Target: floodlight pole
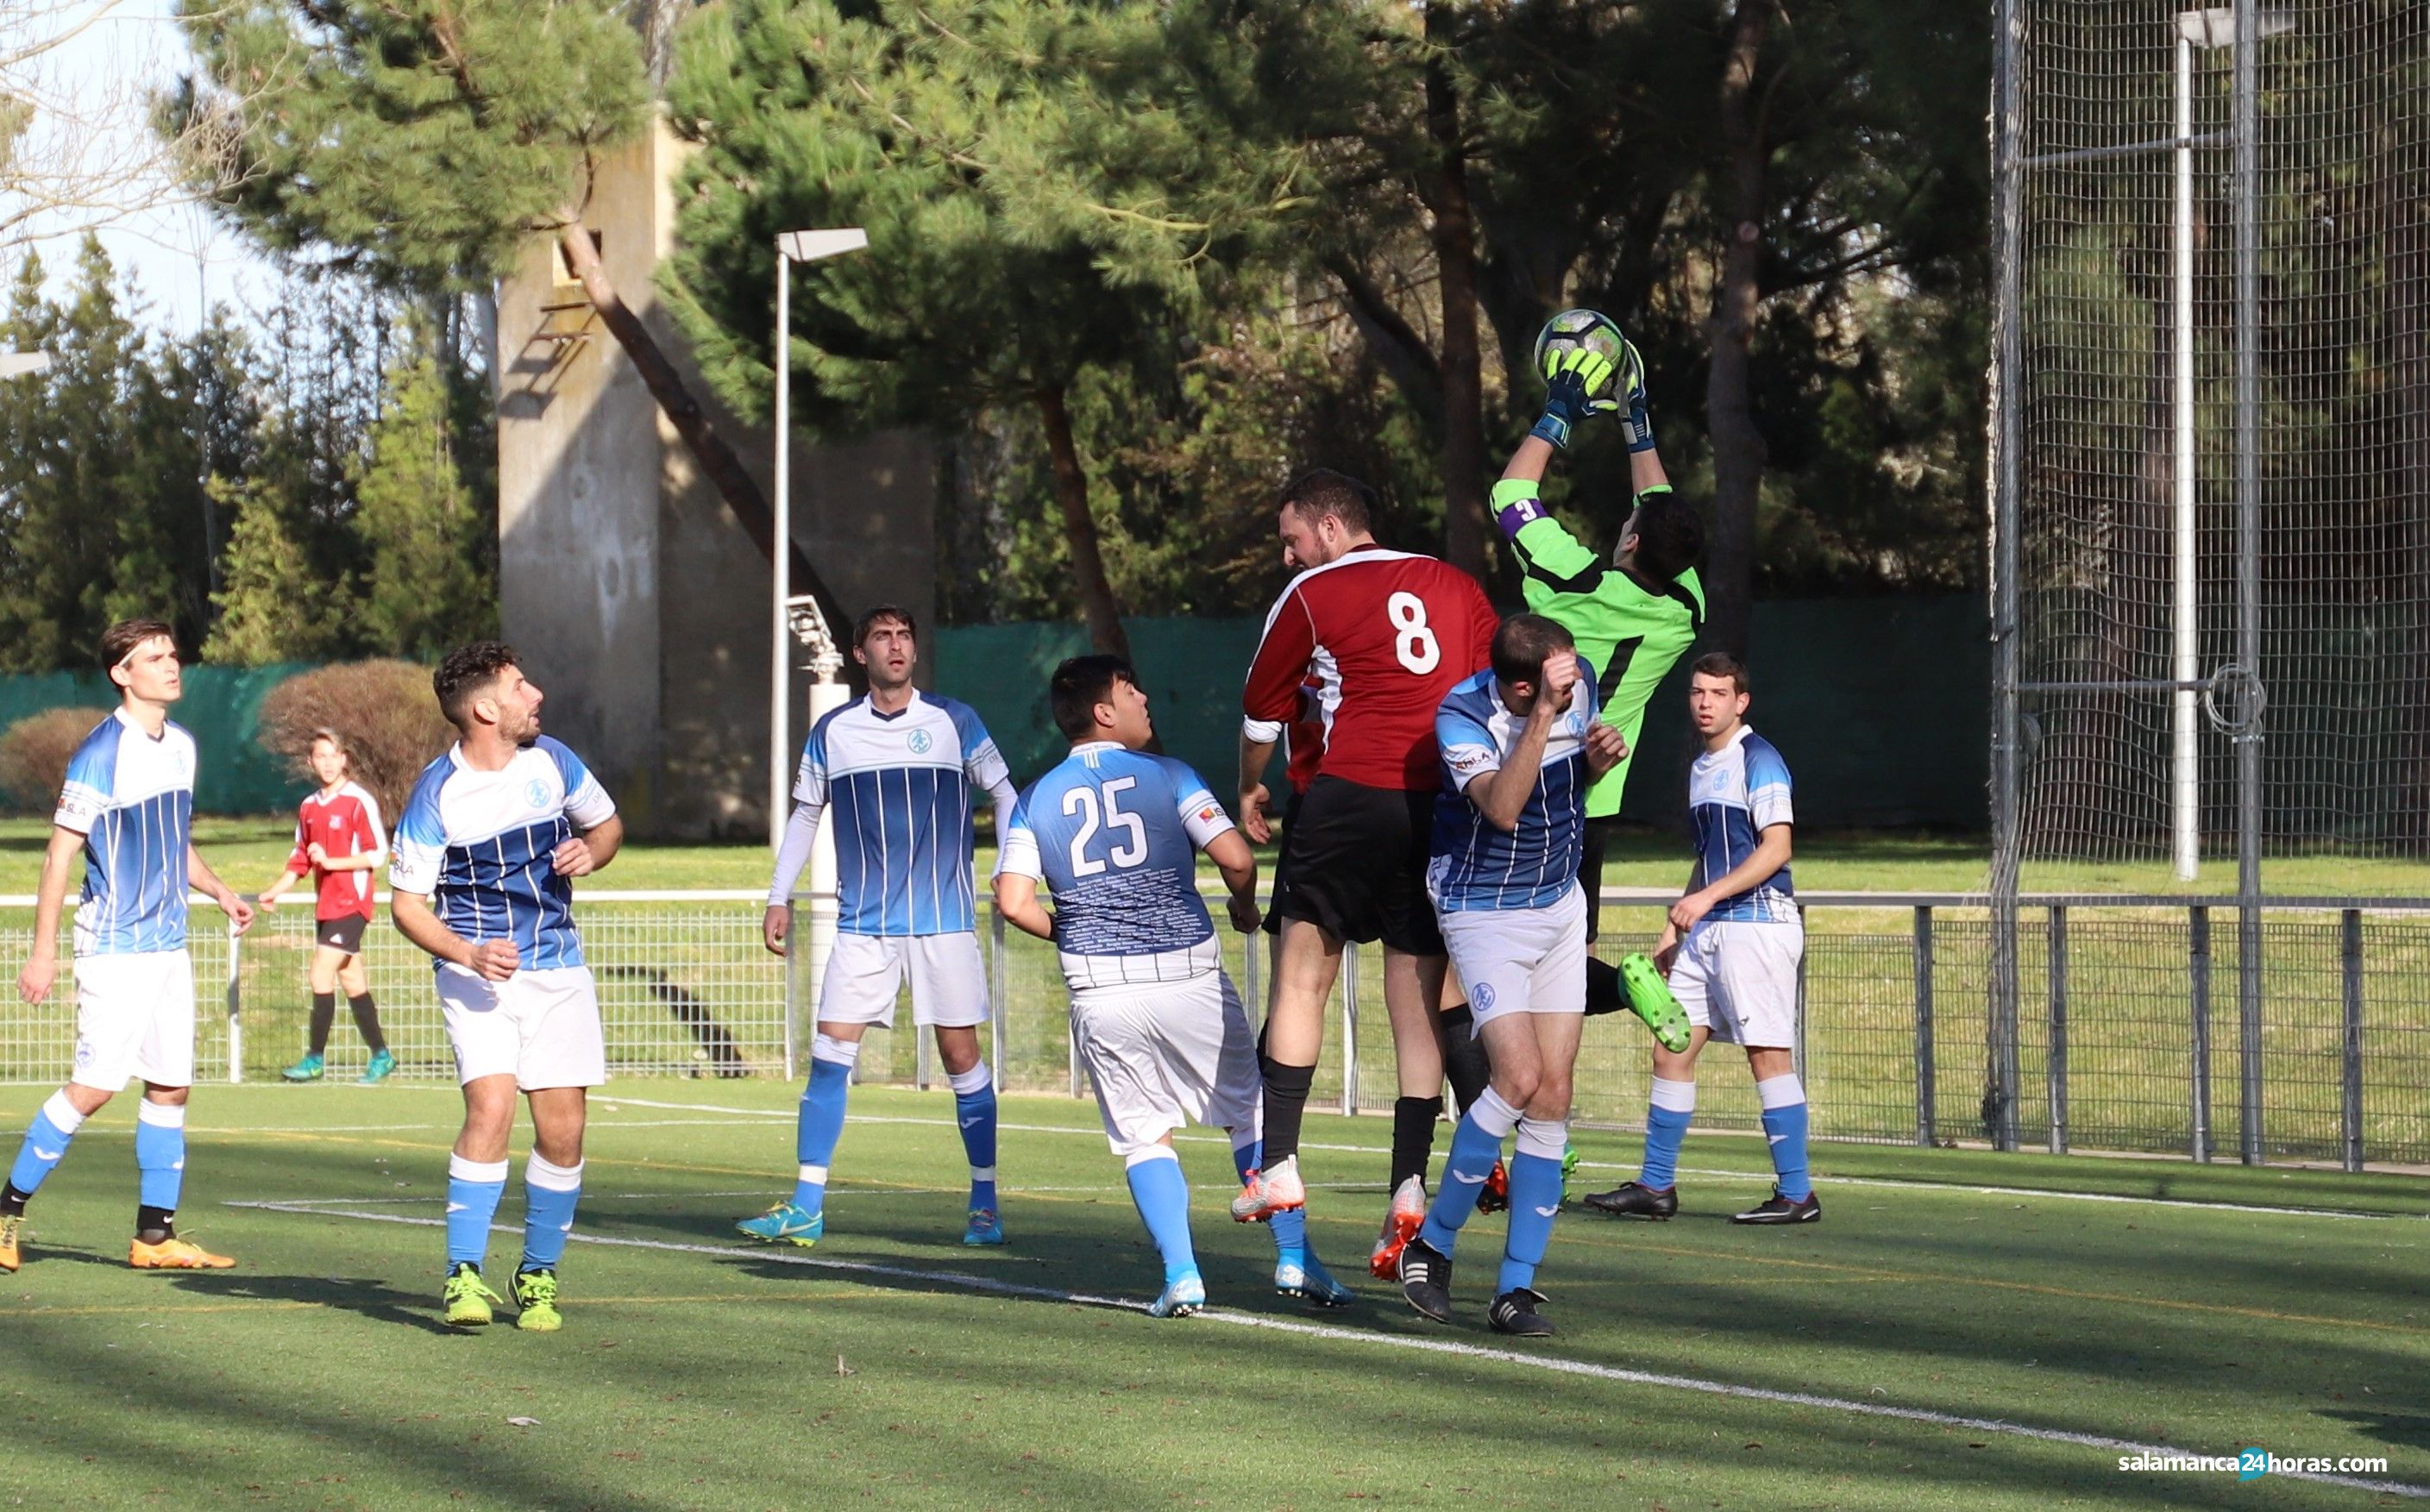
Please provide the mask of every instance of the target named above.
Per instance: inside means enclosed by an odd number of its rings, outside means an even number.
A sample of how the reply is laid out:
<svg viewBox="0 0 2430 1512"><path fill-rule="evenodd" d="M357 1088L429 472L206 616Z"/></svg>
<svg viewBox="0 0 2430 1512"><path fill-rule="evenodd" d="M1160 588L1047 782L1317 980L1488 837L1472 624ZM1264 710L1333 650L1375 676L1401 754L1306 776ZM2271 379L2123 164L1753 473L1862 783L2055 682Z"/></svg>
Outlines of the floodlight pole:
<svg viewBox="0 0 2430 1512"><path fill-rule="evenodd" d="M791 634L790 408L790 267L867 247L866 232L858 228L788 231L774 238L776 385L774 410L773 590L771 658L771 723L768 822L772 854L780 847L789 818L791 775L789 640Z"/></svg>

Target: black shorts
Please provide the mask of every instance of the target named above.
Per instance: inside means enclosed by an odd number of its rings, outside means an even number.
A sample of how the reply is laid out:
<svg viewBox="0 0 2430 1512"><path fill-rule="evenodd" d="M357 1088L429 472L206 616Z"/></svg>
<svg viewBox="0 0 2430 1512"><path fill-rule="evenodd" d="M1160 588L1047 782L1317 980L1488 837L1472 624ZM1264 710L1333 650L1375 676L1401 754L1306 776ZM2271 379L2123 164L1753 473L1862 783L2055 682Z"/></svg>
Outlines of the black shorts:
<svg viewBox="0 0 2430 1512"><path fill-rule="evenodd" d="M1300 806L1298 822L1286 832L1273 910L1284 918L1313 922L1342 941L1381 941L1387 947L1413 955L1440 956L1446 951L1424 884L1436 794L1373 788L1321 774L1312 784Z"/></svg>
<svg viewBox="0 0 2430 1512"><path fill-rule="evenodd" d="M1285 842L1278 850L1272 880L1271 897L1278 900L1286 889L1290 868L1289 837L1297 829L1304 800L1300 792L1294 789L1287 800L1280 822ZM1281 915L1275 907L1271 906L1266 909L1260 927L1267 934L1279 935Z"/></svg>
<svg viewBox="0 0 2430 1512"><path fill-rule="evenodd" d="M351 956L362 954L362 941L369 920L365 915L350 914L334 919L321 920L316 922L316 943L321 946L337 949Z"/></svg>

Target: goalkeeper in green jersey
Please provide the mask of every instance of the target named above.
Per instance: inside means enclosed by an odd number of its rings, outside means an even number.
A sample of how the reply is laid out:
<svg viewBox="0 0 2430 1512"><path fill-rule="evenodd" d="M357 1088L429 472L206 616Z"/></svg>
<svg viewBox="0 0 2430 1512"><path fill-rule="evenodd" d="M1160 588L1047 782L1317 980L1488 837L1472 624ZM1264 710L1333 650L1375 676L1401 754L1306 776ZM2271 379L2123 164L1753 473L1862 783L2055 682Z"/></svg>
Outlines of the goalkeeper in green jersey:
<svg viewBox="0 0 2430 1512"><path fill-rule="evenodd" d="M1629 752L1589 789L1580 881L1585 893L1588 939L1596 939L1606 848L1619 810L1647 705L1656 687L1702 630L1706 600L1695 564L1703 549L1703 524L1692 507L1675 498L1655 447L1640 359L1632 343L1623 343L1618 364L1583 347L1562 355L1550 377L1544 415L1513 455L1492 494L1497 523L1523 570L1527 608L1556 621L1572 634L1580 658L1596 670L1602 720L1619 729ZM1608 557L1586 545L1543 507L1539 491L1549 464L1588 415L1621 411L1628 445L1633 507ZM1687 1040L1686 1017L1650 960L1634 955L1618 968L1589 955L1587 1013L1634 1009L1664 1042ZM1469 1010L1461 1004L1445 1009L1453 1092L1464 1106L1485 1085L1483 1052L1467 1032Z"/></svg>

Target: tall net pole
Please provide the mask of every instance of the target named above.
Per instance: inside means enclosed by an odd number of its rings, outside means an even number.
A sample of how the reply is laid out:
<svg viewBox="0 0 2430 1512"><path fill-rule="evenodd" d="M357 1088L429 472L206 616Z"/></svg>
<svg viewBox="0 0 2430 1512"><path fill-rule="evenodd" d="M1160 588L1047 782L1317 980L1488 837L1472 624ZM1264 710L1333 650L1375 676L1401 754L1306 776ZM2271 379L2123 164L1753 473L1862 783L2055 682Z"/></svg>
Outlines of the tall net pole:
<svg viewBox="0 0 2430 1512"><path fill-rule="evenodd" d="M2262 717L2266 687L2262 675L2258 545L2260 533L2257 157L2257 61L2261 41L2256 0L2235 0L2233 88L2235 257L2235 441L2237 502L2237 663L2249 681L2251 704L2235 730L2239 963L2238 994L2240 1036L2240 1155L2246 1165L2261 1163L2262 1039L2260 876Z"/></svg>
<svg viewBox="0 0 2430 1512"><path fill-rule="evenodd" d="M1989 468L1993 497L1990 545L1992 673L1994 683L1991 771L1992 776L1991 947L1986 1075L1981 1112L1986 1135L2000 1150L2017 1149L2019 989L2017 920L2022 855L2019 579L2020 566L2020 434L2024 407L2015 389L2024 371L2022 335L2022 122L2020 84L2022 0L1996 0L1991 140L1994 172L1993 239L1998 271L1990 387Z"/></svg>

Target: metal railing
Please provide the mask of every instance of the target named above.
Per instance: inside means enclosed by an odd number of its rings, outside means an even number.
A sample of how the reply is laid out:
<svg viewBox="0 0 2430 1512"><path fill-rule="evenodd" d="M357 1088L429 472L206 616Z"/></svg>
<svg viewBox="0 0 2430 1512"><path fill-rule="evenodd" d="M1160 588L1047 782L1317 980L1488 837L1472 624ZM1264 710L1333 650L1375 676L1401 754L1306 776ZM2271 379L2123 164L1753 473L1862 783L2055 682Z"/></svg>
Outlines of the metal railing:
<svg viewBox="0 0 2430 1512"><path fill-rule="evenodd" d="M2027 893L2016 930L2020 1012L2011 1027L1993 1010L1993 914L1981 894L1807 892L1799 1057L1818 1138L1907 1143L1998 1142L2005 1122L2023 1147L2237 1155L2249 1127L2268 1158L2341 1163L2430 1161L2430 898L2269 899L2257 930L2263 1008L2258 1055L2248 1077L2241 1034L2214 1035L2216 998L2240 972L2232 897ZM760 893L590 891L576 905L616 1075L792 1076L807 1025L806 968L788 970L759 945ZM198 1024L197 1076L207 1080L268 1080L301 1052L312 925L308 902L268 913L241 941L210 927L217 915L198 905L191 950L205 1006ZM1003 1088L1085 1095L1054 949L1005 926L982 902L993 1022L989 1059ZM1397 1090L1375 951L1345 952L1314 1096L1350 1115L1389 1106ZM401 1076L445 1081L454 1072L425 959L381 917L366 939L366 963ZM1576 1119L1613 1127L1641 1127L1650 1074L1646 1034L1631 1016L1589 1020L1578 1064ZM74 989L65 965L50 1004L0 1013L0 1081L47 1083L65 1073L74 1051ZM1753 1088L1725 1046L1708 1054L1697 1115L1701 1127L1759 1128ZM871 1036L858 1066L862 1080L929 1086L937 1079L928 1037L912 1033L907 1005L898 1034ZM1652 944L1668 889L1606 889L1599 952L1608 958ZM1267 938L1224 936L1236 980L1256 1013L1269 978ZM30 941L31 898L0 897L0 960L21 960ZM365 1053L341 1012L327 1061L333 1079L358 1074Z"/></svg>

